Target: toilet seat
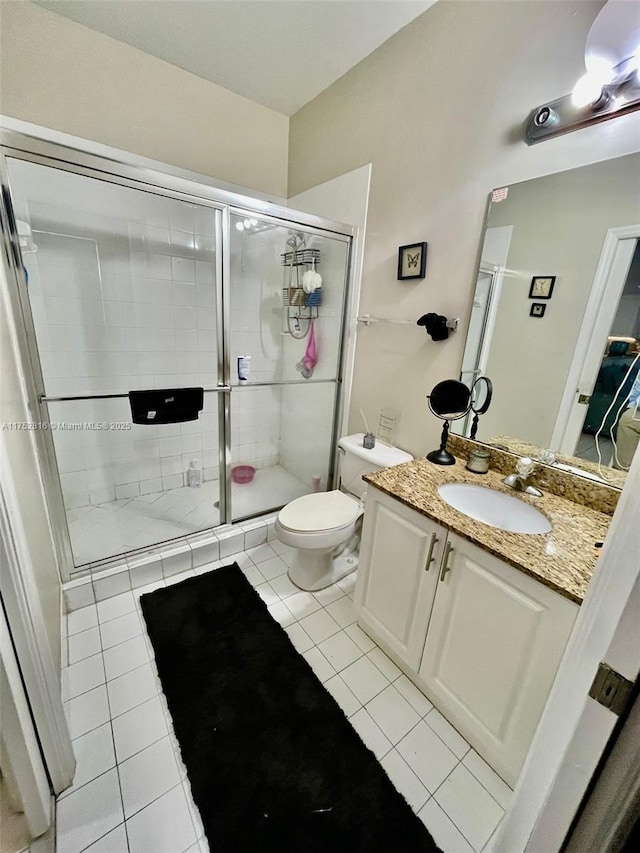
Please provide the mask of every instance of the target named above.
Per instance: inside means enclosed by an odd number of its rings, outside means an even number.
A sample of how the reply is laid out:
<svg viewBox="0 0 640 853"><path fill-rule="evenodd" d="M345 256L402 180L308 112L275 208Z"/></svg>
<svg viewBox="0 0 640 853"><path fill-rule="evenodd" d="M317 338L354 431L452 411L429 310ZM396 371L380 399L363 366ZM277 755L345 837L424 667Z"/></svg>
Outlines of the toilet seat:
<svg viewBox="0 0 640 853"><path fill-rule="evenodd" d="M293 533L312 534L327 531L335 531L353 524L361 513L362 509L360 502L339 490L334 490L324 493L313 493L296 499L284 507L278 514L278 522L285 529Z"/></svg>

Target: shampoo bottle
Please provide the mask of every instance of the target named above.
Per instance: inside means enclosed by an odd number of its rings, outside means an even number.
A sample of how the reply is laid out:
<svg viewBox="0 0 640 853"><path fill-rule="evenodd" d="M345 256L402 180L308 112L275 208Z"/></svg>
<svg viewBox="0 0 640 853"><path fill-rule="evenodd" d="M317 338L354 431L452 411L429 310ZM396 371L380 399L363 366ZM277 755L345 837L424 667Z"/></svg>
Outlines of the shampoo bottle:
<svg viewBox="0 0 640 853"><path fill-rule="evenodd" d="M245 385L248 381L251 367L251 356L246 355L238 357L237 362L238 382Z"/></svg>

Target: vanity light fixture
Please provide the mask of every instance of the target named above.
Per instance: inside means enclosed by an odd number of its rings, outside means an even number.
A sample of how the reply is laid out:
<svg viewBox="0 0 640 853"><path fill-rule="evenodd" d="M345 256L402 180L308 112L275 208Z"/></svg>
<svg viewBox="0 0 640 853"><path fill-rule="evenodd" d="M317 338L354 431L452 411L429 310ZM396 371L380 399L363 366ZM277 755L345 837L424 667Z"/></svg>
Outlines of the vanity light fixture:
<svg viewBox="0 0 640 853"><path fill-rule="evenodd" d="M627 0L608 0L596 18L589 32L585 48L585 61L586 73L578 79L571 94L535 108L528 118L525 137L529 145L640 109L640 3Z"/></svg>

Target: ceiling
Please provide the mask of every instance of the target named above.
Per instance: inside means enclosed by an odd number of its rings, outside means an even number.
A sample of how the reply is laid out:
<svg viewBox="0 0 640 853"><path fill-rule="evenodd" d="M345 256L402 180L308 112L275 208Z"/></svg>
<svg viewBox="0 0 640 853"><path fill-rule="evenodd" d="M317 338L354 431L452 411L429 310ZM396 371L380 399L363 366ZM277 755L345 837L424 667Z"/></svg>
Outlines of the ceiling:
<svg viewBox="0 0 640 853"><path fill-rule="evenodd" d="M291 115L433 4L437 0L35 0L36 4L163 60L286 115Z"/></svg>

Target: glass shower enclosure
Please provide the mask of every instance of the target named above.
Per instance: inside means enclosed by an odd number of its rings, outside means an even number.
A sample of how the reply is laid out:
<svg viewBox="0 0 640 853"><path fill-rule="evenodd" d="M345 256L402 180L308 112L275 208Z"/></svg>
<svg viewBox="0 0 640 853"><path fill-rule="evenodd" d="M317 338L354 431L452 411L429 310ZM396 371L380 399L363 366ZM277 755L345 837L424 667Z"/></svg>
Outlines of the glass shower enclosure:
<svg viewBox="0 0 640 853"><path fill-rule="evenodd" d="M12 250L15 319L25 338L42 427L38 439L56 531L75 570L276 509L299 495L331 486L339 407L351 234L349 229L192 182L71 152L49 144L8 134L3 150L3 233ZM189 419L175 418L135 422L129 392L156 390L168 401L188 389L203 389L203 408Z"/></svg>

